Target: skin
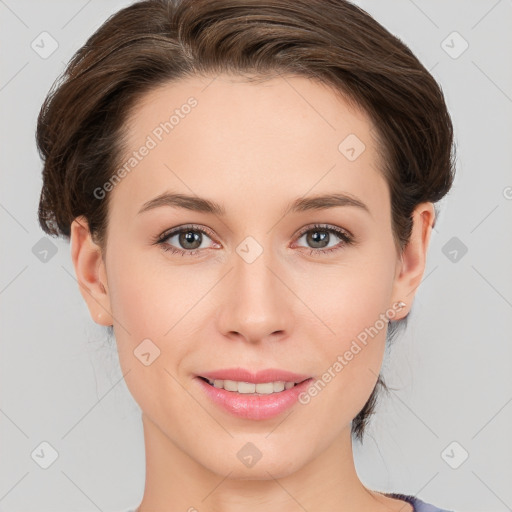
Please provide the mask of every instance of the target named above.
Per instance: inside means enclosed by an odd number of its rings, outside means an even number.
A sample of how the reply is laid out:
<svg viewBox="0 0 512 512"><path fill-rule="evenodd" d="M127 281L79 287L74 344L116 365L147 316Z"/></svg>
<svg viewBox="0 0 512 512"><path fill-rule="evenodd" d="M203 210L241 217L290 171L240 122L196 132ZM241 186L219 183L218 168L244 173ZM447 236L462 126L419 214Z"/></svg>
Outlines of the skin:
<svg viewBox="0 0 512 512"><path fill-rule="evenodd" d="M137 105L127 126L127 154L141 146L154 128L193 95L199 103L111 192L106 254L92 241L85 217L76 218L72 226L72 258L81 292L95 323L114 326L120 362L129 389L142 411L146 453L146 483L140 512L164 510L212 512L253 511L412 511L411 505L366 488L355 473L350 426L374 389L384 355L386 332L384 327L306 406L298 403L278 417L261 421L241 419L221 410L205 396L194 377L204 371L239 366L250 369L280 368L320 378L365 328L374 325L379 316L399 301L407 303L393 319L402 319L408 312L424 272L426 255L435 213L433 203L422 203L414 210L412 238L402 254L398 252L392 235L389 190L380 170L382 164L370 119L327 87L303 77L278 77L253 85L239 78L222 75L216 77L196 77L165 85L147 94ZM226 210L226 217L165 206L137 214L145 202L167 191L196 195L220 203ZM210 230L194 256L166 252L152 241L169 229L192 223ZM282 215L284 208L298 197L337 192L357 197L370 211L348 205ZM329 234L328 248L339 247L331 253L298 232L316 223L346 229L356 241L348 246L334 234ZM352 162L337 149L348 134L356 134L367 148ZM158 358L147 367L134 356L134 350L147 337L161 350ZM235 250L248 235L254 238L264 251L253 263L247 263ZM240 462L236 453L249 441L263 454L251 469ZM166 243L184 251L192 251L174 235Z"/></svg>

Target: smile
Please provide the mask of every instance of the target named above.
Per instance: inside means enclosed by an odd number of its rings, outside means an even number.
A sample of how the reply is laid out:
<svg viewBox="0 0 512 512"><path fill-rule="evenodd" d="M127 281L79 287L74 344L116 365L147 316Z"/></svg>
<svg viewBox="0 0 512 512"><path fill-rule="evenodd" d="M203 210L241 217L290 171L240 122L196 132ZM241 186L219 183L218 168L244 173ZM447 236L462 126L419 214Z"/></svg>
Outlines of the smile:
<svg viewBox="0 0 512 512"><path fill-rule="evenodd" d="M216 379L208 379L201 377L205 380L212 386L216 388L223 389L230 392L234 392L242 394L246 394L265 395L282 392L282 391L291 389L299 383L288 381L279 381L259 383L254 383L239 381Z"/></svg>
<svg viewBox="0 0 512 512"><path fill-rule="evenodd" d="M199 385L202 392L209 403L214 405L222 411L246 420L265 420L279 416L298 402L299 395L307 390L315 378L288 373L284 376L283 372L279 372L279 376L274 372L267 372L267 376L257 375L248 375L247 372L237 370L230 373L233 379L213 378L221 375L198 376L194 379ZM280 377L287 380L266 380ZM248 380L234 380L235 377ZM255 382L247 382L251 379Z"/></svg>

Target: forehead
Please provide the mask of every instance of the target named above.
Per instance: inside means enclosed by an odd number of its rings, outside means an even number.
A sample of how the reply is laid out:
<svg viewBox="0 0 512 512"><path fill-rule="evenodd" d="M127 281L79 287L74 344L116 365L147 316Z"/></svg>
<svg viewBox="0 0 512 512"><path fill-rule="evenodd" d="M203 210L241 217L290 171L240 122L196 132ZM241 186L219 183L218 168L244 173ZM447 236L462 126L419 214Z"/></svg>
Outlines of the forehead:
<svg viewBox="0 0 512 512"><path fill-rule="evenodd" d="M208 139L215 143L228 134L231 140L244 138L248 130L264 133L282 143L285 133L297 140L306 138L318 143L320 138L314 134L320 134L328 146L336 145L341 136L355 133L368 145L372 145L376 132L370 117L339 91L324 83L302 76L281 76L264 79L256 76L254 82L239 76L221 74L216 76L190 77L161 85L142 96L133 108L127 124L129 140L133 142L143 134L149 134L156 130L156 137L160 138L157 124L171 123L172 137L179 140L187 135L187 125L192 125L198 138L208 132ZM236 132L239 127L245 128L242 132ZM162 135L171 134L168 129ZM188 117L190 121L181 122Z"/></svg>
<svg viewBox="0 0 512 512"><path fill-rule="evenodd" d="M289 195L300 196L334 186L360 195L364 190L382 193L383 180L380 170L380 157L373 124L367 115L322 83L300 76L280 76L263 81L249 82L241 77L221 75L208 77L192 77L163 85L146 94L135 106L126 125L126 153L123 159L125 165L131 157L133 167L124 165L128 171L113 193L130 188L130 196L138 205L168 188L203 195L208 191L217 191L221 196L228 186L230 192L252 192L252 197L275 195L277 200L280 191L288 191ZM133 156L134 152L144 152L144 156Z"/></svg>

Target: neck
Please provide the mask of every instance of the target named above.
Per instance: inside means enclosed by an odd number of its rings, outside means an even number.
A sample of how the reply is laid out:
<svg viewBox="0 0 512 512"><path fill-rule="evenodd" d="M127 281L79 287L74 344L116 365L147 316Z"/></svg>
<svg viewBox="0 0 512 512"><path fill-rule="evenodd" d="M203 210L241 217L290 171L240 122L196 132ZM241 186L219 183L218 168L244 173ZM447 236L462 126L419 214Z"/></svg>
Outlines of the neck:
<svg viewBox="0 0 512 512"><path fill-rule="evenodd" d="M231 472L229 466L224 474L217 474L189 456L161 431L147 416L143 415L143 422L146 453L146 476L144 496L137 512L146 512L158 510L179 510L193 512L238 512L245 509L254 512L296 512L299 507L310 512L330 510L341 512L381 512L395 510L409 511L413 507L403 508L404 503L367 489L358 478L354 464L350 428L344 429L338 438L322 452L295 472L279 474L270 467L265 468L264 475L256 478L230 478Z"/></svg>

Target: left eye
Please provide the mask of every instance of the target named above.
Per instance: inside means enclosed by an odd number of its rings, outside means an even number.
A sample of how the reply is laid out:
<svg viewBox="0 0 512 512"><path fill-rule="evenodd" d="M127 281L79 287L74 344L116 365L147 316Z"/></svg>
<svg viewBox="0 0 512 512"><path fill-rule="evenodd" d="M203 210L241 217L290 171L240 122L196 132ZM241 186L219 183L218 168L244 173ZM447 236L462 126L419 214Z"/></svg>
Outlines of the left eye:
<svg viewBox="0 0 512 512"><path fill-rule="evenodd" d="M305 248L310 249L309 254L315 256L319 255L320 256L340 250L345 246L348 246L354 243L354 238L348 231L334 226L330 226L314 225L303 230L297 239L299 240L304 237L310 246ZM329 247L328 244L331 241L332 235L343 241L339 242L333 246Z"/></svg>
<svg viewBox="0 0 512 512"><path fill-rule="evenodd" d="M328 227L316 226L305 231L300 235L299 240L305 236L307 243L312 244L314 249L322 249L328 247L328 243L332 240L332 235L342 240L347 244L351 242L350 236L345 232L333 227Z"/></svg>

